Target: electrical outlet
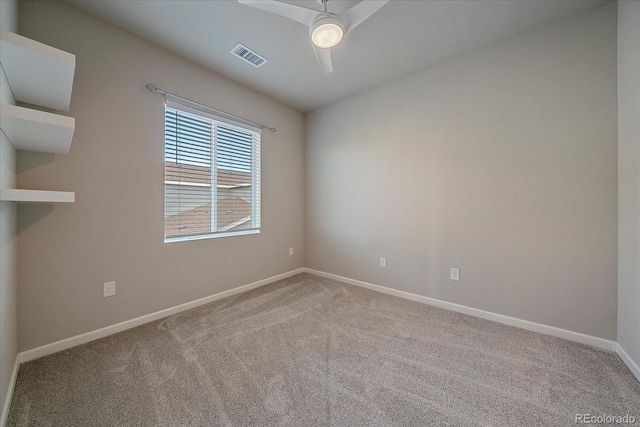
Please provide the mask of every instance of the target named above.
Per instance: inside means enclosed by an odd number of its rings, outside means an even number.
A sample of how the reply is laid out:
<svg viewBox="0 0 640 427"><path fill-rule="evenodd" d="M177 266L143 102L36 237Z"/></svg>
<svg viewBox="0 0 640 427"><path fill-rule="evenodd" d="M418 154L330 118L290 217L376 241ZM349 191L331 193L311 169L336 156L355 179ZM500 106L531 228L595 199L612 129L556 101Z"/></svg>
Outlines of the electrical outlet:
<svg viewBox="0 0 640 427"><path fill-rule="evenodd" d="M450 271L450 280L457 281L461 280L460 279L460 272L458 268L451 268Z"/></svg>
<svg viewBox="0 0 640 427"><path fill-rule="evenodd" d="M294 248L292 247L290 248L289 249L289 256L293 256L294 254Z"/></svg>
<svg viewBox="0 0 640 427"><path fill-rule="evenodd" d="M386 258L382 257L380 259L380 267L385 268L386 268Z"/></svg>
<svg viewBox="0 0 640 427"><path fill-rule="evenodd" d="M112 282L107 282L103 284L103 297L107 297L114 296L116 292L116 282L114 281L110 281Z"/></svg>

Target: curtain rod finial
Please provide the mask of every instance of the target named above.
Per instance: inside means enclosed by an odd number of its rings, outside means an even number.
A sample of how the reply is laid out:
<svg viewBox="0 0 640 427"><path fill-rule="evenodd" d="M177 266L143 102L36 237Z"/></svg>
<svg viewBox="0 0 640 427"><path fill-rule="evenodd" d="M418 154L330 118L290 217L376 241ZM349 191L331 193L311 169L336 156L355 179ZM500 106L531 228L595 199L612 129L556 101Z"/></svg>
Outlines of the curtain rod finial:
<svg viewBox="0 0 640 427"><path fill-rule="evenodd" d="M157 90L157 86L156 88L153 84L147 84L146 87L149 91L153 91Z"/></svg>

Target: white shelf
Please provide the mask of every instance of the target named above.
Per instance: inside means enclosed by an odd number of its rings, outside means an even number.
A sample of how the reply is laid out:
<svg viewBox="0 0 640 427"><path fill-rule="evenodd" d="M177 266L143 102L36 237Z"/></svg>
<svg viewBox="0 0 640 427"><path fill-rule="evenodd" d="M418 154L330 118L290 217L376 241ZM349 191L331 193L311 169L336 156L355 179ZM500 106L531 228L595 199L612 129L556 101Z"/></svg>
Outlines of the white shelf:
<svg viewBox="0 0 640 427"><path fill-rule="evenodd" d="M3 201L22 202L27 203L75 203L75 192L52 191L36 190L14 189L0 189L0 200Z"/></svg>
<svg viewBox="0 0 640 427"><path fill-rule="evenodd" d="M0 64L15 100L44 107L50 109L68 111L70 106L71 94L75 69L75 56L60 50L7 31L0 31ZM69 151L75 128L74 118L28 108L6 104L0 104L0 128L15 149L67 155ZM52 191L6 188L0 190L0 201L25 203L75 203L75 192Z"/></svg>
<svg viewBox="0 0 640 427"><path fill-rule="evenodd" d="M17 101L28 103L57 110L69 111L71 96L75 67L75 55L60 50L8 31L0 31L0 62L11 87L14 96Z"/></svg>
<svg viewBox="0 0 640 427"><path fill-rule="evenodd" d="M34 151L58 154L67 154L70 148L75 126L74 118L7 104L0 104L0 127L16 150Z"/></svg>

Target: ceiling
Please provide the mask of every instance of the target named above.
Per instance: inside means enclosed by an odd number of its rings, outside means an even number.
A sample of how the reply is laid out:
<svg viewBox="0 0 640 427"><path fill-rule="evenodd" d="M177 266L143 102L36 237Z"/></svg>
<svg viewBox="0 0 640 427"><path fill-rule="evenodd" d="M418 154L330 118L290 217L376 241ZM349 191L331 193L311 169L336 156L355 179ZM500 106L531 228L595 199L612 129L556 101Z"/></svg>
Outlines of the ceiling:
<svg viewBox="0 0 640 427"><path fill-rule="evenodd" d="M308 112L340 99L410 74L503 39L509 38L571 15L582 13L604 4L607 0L484 0L456 1L392 0L347 36L332 51L334 72L324 76L319 67L305 26L289 19L240 4L233 0L201 1L182 0L166 1L131 0L127 1L89 0L65 0L68 4L178 53L219 73L253 88L302 112ZM258 69L228 53L239 41L270 60ZM329 12L339 13L357 4L358 0L329 0ZM322 6L314 0L299 1L283 0L287 2L320 10Z"/></svg>

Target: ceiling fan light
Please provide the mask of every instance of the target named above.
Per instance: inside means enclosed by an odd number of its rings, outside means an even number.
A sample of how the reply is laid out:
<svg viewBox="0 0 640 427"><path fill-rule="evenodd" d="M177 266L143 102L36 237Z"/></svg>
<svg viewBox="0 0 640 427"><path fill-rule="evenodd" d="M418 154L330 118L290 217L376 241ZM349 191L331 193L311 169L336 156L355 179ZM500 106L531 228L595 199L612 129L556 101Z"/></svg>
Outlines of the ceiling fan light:
<svg viewBox="0 0 640 427"><path fill-rule="evenodd" d="M314 24L311 28L311 37L313 44L320 48L330 48L336 46L342 40L344 33L344 28L342 24L338 19L330 17L323 17L314 23Z"/></svg>

